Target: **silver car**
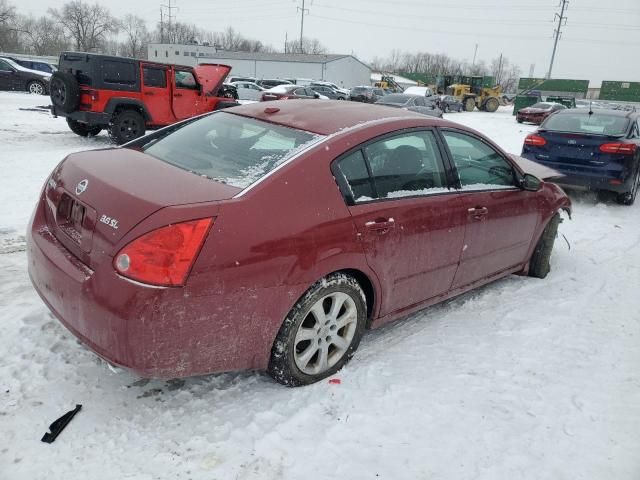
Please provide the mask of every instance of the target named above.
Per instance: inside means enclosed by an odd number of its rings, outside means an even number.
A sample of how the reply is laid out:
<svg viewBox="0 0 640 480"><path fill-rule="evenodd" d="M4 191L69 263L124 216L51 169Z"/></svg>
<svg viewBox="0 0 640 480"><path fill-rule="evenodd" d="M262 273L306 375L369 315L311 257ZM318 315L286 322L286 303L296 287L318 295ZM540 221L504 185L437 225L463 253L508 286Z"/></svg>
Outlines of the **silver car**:
<svg viewBox="0 0 640 480"><path fill-rule="evenodd" d="M243 100L260 101L262 93L266 89L260 86L253 82L239 81L231 83L237 88L238 98L239 100Z"/></svg>

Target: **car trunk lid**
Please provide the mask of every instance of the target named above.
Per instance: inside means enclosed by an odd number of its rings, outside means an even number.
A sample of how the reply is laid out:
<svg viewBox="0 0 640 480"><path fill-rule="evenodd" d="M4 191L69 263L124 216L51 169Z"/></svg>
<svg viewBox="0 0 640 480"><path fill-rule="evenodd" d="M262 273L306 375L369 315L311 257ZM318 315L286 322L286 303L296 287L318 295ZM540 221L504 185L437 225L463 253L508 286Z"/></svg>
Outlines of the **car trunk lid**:
<svg viewBox="0 0 640 480"><path fill-rule="evenodd" d="M224 200L233 197L240 189L196 175L133 149L106 149L71 154L54 172L46 187L46 212L49 225L56 238L72 253L91 268L100 254L113 255L112 248L135 226L150 215L164 207Z"/></svg>
<svg viewBox="0 0 640 480"><path fill-rule="evenodd" d="M561 170L579 172L606 167L612 161L618 162L626 160L624 155L605 153L600 150L601 145L612 142L620 141L621 136L595 135L552 131L542 129L536 133L546 141L544 145L528 147L534 155L536 160L546 162L553 167Z"/></svg>

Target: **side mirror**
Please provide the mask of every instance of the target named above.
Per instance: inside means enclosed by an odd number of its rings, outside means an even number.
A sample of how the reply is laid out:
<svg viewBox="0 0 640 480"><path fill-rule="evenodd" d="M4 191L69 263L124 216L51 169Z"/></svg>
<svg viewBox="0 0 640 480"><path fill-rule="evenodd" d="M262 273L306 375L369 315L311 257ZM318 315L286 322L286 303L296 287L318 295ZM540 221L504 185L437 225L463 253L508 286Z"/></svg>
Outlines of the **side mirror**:
<svg viewBox="0 0 640 480"><path fill-rule="evenodd" d="M541 180L533 175L529 174L525 174L522 178L520 182L521 188L528 191L536 191L540 190L542 184Z"/></svg>

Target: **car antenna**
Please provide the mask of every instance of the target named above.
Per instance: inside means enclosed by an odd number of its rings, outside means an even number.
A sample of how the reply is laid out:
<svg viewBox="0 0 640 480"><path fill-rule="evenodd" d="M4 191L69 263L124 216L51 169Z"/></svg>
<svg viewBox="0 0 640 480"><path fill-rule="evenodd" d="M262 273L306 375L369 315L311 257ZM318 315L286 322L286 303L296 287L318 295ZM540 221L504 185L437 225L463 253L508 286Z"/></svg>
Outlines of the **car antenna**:
<svg viewBox="0 0 640 480"><path fill-rule="evenodd" d="M588 114L591 116L594 113L592 109L592 101L590 101L589 104L589 110Z"/></svg>

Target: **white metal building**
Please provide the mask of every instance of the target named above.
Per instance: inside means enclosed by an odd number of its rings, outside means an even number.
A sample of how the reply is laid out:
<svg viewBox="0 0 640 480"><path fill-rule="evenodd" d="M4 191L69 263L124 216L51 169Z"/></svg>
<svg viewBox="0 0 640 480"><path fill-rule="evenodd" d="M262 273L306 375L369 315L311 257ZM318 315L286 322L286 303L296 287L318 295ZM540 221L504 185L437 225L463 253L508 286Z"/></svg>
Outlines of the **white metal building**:
<svg viewBox="0 0 640 480"><path fill-rule="evenodd" d="M323 54L295 54L216 51L216 47L204 45L148 44L148 60L192 66L198 63L218 63L230 65L232 69L231 75L242 76L249 76L257 78L300 78L329 81L347 88L358 85L369 85L371 72L370 67L351 55Z"/></svg>

